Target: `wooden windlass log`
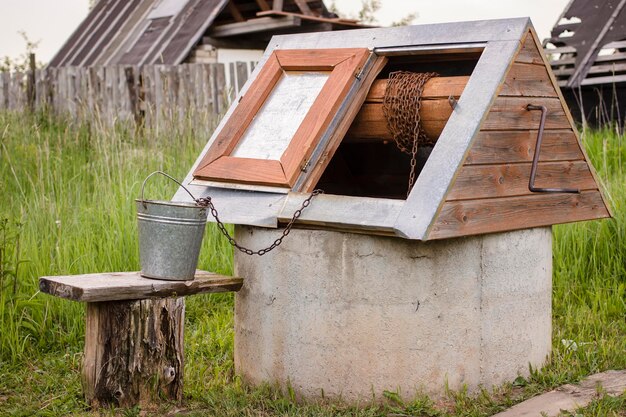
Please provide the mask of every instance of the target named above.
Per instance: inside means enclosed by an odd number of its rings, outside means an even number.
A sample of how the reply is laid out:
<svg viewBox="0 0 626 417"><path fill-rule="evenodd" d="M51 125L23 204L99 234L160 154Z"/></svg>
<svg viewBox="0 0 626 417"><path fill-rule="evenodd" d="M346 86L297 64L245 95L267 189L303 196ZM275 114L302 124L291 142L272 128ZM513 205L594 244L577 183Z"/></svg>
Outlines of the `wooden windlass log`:
<svg viewBox="0 0 626 417"><path fill-rule="evenodd" d="M455 76L451 77L435 77L426 82L423 93L420 117L423 129L427 136L434 139L438 138L453 110L449 102L449 97L453 97L458 100L470 77L466 76ZM374 82L367 96L364 104L357 115L346 136L347 141L384 141L393 139L388 127L382 107L383 99L387 83L386 78Z"/></svg>

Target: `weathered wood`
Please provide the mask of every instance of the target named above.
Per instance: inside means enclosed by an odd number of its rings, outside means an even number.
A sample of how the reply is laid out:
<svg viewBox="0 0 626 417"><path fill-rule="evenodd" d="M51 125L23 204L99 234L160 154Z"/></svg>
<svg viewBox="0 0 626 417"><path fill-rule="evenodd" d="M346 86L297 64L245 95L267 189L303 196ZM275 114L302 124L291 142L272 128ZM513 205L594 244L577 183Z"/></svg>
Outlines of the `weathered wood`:
<svg viewBox="0 0 626 417"><path fill-rule="evenodd" d="M315 16L311 9L309 8L307 0L294 0L294 1L300 10L302 14L311 16Z"/></svg>
<svg viewBox="0 0 626 417"><path fill-rule="evenodd" d="M528 186L531 168L531 163L517 164L466 166L462 167L448 196L446 201L463 200L516 196L530 194ZM571 188L583 190L590 190L597 189L597 185L594 180L585 161L548 162L538 164L535 186L549 188Z"/></svg>
<svg viewBox="0 0 626 417"><path fill-rule="evenodd" d="M229 12L233 18L236 22L244 22L245 20L238 9L233 0L229 0L228 3L227 7Z"/></svg>
<svg viewBox="0 0 626 417"><path fill-rule="evenodd" d="M32 113L35 109L37 92L36 94L36 61L34 53L29 53L29 69L27 77L27 82L26 91L28 107Z"/></svg>
<svg viewBox="0 0 626 417"><path fill-rule="evenodd" d="M184 316L185 306L183 297L170 299L126 301L113 301L87 304L83 379L84 391L87 402L93 407L108 405L128 407L153 403L161 399L179 402L182 398L184 359L183 348Z"/></svg>
<svg viewBox="0 0 626 417"><path fill-rule="evenodd" d="M610 217L599 191L595 190L574 194L535 193L527 196L461 201L446 201L428 236L429 240L480 234L545 226L556 224Z"/></svg>
<svg viewBox="0 0 626 417"><path fill-rule="evenodd" d="M511 68L503 85L499 95L502 96L515 96L536 97L558 97L557 93L552 84L546 69L543 65L539 65L523 63L514 63Z"/></svg>
<svg viewBox="0 0 626 417"><path fill-rule="evenodd" d="M536 46L531 35L527 34L522 42L522 46L518 54L515 59L516 62L520 63L535 64L543 66L544 64L541 53Z"/></svg>
<svg viewBox="0 0 626 417"><path fill-rule="evenodd" d="M125 67L125 73L126 81L131 110L137 127L142 126L142 122L143 116L140 107L140 103L138 83L135 78L135 73L133 67Z"/></svg>
<svg viewBox="0 0 626 417"><path fill-rule="evenodd" d="M538 98L516 97L497 97L494 103L481 127L481 130L521 130L534 129L538 128L541 116L541 111L529 111L525 108L528 104L541 105L545 105L548 110L545 127L547 129L570 129L572 128L565 114L561 101L557 98Z"/></svg>
<svg viewBox="0 0 626 417"><path fill-rule="evenodd" d="M273 0L273 5L272 9L275 11L281 11L283 10L284 0Z"/></svg>
<svg viewBox="0 0 626 417"><path fill-rule="evenodd" d="M537 138L537 130L527 130L523 131L479 131L474 143L469 152L465 161L465 165L482 164L515 163L532 161ZM579 160L584 159L575 134L570 128L561 130L548 130L544 131L542 147L539 160L546 161Z"/></svg>
<svg viewBox="0 0 626 417"><path fill-rule="evenodd" d="M217 38L254 33L293 27L298 26L301 24L300 18L296 16L282 16L280 17L261 17L250 19L244 22L229 23L213 27L210 32L210 36Z"/></svg>
<svg viewBox="0 0 626 417"><path fill-rule="evenodd" d="M607 76L587 78L582 81L581 84L582 86L602 84L609 84L625 82L626 80L626 74L620 74L622 75Z"/></svg>
<svg viewBox="0 0 626 417"><path fill-rule="evenodd" d="M256 2L259 8L263 11L269 10L271 9L266 0L256 0Z"/></svg>
<svg viewBox="0 0 626 417"><path fill-rule="evenodd" d="M248 74L247 63L243 62L237 62L236 65L237 87L239 91L243 86L247 80L248 76Z"/></svg>
<svg viewBox="0 0 626 417"><path fill-rule="evenodd" d="M257 16L262 17L271 17L275 18L284 17L294 17L298 18L302 20L306 20L316 22L336 24L337 25L356 28L366 28L371 26L359 23L349 19L329 18L308 15L288 12L282 11L271 10L269 11L262 11L257 13Z"/></svg>
<svg viewBox="0 0 626 417"><path fill-rule="evenodd" d="M99 118L98 122L109 125L120 122L130 122L139 127L144 125L152 127L170 125L178 122L191 112L199 113L204 123L198 123L198 128L209 131L213 123L207 123L206 118L218 113L221 99L220 93L224 90L223 63L174 66L114 66L81 68L77 67L47 68L35 71L34 82L31 73L0 73L0 108L9 108L19 111L48 109L57 114L66 114L79 120ZM243 73L248 63L237 63L238 77L243 81L247 75ZM195 74L208 74L203 84Z"/></svg>
<svg viewBox="0 0 626 417"><path fill-rule="evenodd" d="M220 275L204 271L197 271L195 279L188 281L169 281L144 278L137 272L102 273L65 276L45 276L40 278L39 283L40 290L45 293L74 301L89 302L115 301L190 295L204 293L237 291L241 288L243 280L239 278Z"/></svg>

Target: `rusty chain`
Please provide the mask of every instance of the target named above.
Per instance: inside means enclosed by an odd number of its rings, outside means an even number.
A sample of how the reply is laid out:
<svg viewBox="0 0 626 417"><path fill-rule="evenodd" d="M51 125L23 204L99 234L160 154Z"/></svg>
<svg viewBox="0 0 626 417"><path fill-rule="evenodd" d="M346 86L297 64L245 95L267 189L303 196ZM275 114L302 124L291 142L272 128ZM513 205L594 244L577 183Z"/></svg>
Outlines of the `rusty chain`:
<svg viewBox="0 0 626 417"><path fill-rule="evenodd" d="M383 100L383 112L387 121L388 127L399 150L411 156L407 195L408 196L415 181L417 158L418 145L433 145L435 140L428 138L421 127L420 118L421 98L425 84L429 79L439 75L433 72L425 73L417 73L405 71L396 71L390 73Z"/></svg>
<svg viewBox="0 0 626 417"><path fill-rule="evenodd" d="M269 247L254 251L239 245L226 229L224 223L219 218L218 212L212 202L211 197L199 198L195 200L197 204L209 208L211 215L215 218L217 226L220 231L227 239L231 245L240 251L248 255L257 255L262 256L279 246L290 232L295 222L300 216L305 208L309 206L313 197L323 193L321 189L316 189L304 200L300 208L295 211L291 219L283 231L280 237L275 240Z"/></svg>

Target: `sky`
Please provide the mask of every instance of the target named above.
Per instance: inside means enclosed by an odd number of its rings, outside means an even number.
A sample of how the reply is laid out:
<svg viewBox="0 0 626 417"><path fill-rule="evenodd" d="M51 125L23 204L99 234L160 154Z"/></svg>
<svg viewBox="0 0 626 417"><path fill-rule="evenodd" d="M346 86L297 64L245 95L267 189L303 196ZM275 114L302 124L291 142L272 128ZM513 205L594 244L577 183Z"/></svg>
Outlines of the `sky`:
<svg viewBox="0 0 626 417"><path fill-rule="evenodd" d="M18 32L24 31L30 40L38 43L37 52L37 60L45 63L51 59L89 11L89 0L0 0L0 58L7 56L16 58L25 52L25 42ZM540 38L546 37L569 0L382 0L382 7L377 16L380 25L388 25L412 12L418 14L413 24L419 24L530 16ZM355 16L360 8L361 0L334 0L339 11L344 17ZM327 5L331 4L332 0L326 0Z"/></svg>

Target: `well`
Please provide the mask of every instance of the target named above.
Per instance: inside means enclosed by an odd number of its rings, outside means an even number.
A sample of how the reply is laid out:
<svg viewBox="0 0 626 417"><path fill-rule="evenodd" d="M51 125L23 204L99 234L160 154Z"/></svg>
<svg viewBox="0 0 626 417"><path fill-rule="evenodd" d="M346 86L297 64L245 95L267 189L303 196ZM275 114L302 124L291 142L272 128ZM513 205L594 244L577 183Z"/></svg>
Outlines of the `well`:
<svg viewBox="0 0 626 417"><path fill-rule="evenodd" d="M245 282L235 301L235 363L237 373L253 384L268 382L291 387L303 398L327 397L353 402L380 398L385 390L397 391L405 398L412 398L417 390L430 394L444 394L446 385L452 389L488 387L510 381L543 364L551 350L551 225L611 217L537 35L528 19L509 19L274 37L258 65L184 181L197 197L212 197L221 222L234 224L238 243L252 251L268 247L293 226L282 245L264 256L249 256L236 251L235 269ZM411 72L410 78L425 80L424 73L440 74L423 83L418 107L412 106L411 115L433 142L424 141L407 155L392 142L404 139L392 132L387 101L396 94L387 90L398 71ZM417 84L403 87L403 91L419 91ZM180 189L176 199L187 197Z"/></svg>
<svg viewBox="0 0 626 417"><path fill-rule="evenodd" d="M235 318L235 364L237 373L253 384L268 382L291 387L303 398L339 398L351 402L381 398L384 390L398 391L404 398L412 398L417 390L431 394L444 394L446 383L451 389L489 387L528 374L529 364L536 368L544 363L551 350L551 229L547 227L431 242L412 241L396 238L317 230L293 230L280 249L261 257L252 257L237 253L235 259L236 274L246 277L242 290L236 295ZM276 231L238 225L236 229L237 239L246 246L259 247L276 237Z"/></svg>

